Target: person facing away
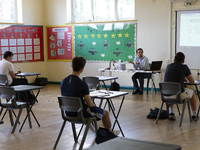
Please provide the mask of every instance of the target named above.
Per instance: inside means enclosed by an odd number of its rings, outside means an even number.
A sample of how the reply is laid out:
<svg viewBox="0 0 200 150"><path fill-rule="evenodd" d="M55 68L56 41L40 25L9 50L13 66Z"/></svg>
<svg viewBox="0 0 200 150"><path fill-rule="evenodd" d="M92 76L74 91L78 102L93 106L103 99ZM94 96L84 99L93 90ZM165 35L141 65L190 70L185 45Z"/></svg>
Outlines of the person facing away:
<svg viewBox="0 0 200 150"><path fill-rule="evenodd" d="M147 57L143 55L143 50L142 48L138 48L136 51L137 57L135 57L134 61L130 60L129 63L132 63L134 68L137 69L143 70L148 69L150 69L149 65L149 61ZM132 78L133 86L133 90L132 94L138 94L136 93L143 94L144 78L147 78L151 76L151 74L149 73L136 73L134 74L133 74ZM137 78L139 81L139 86L137 80Z"/></svg>
<svg viewBox="0 0 200 150"><path fill-rule="evenodd" d="M89 94L89 90L88 86L84 81L79 78L80 74L83 72L86 61L83 57L79 57L77 56L73 58L72 63L72 70L73 68L72 74L63 79L60 86L62 96L66 96L79 97L81 98L83 106L83 113L84 117L96 117L97 121L100 120L102 120L103 125L105 128L110 130L111 126L111 124L108 112L107 111L95 106L91 99ZM66 112L66 115L76 115L69 112Z"/></svg>
<svg viewBox="0 0 200 150"><path fill-rule="evenodd" d="M180 83L181 88L181 92L182 92L180 96L181 98L181 100L188 98L190 99L190 103L192 110L192 118L195 119L196 117L196 96L194 90L189 88L184 88L184 82L186 79L189 83L194 84L194 80L189 68L188 67L186 64L183 64L185 60L185 56L182 52L178 52L175 56L174 61L175 62L167 65L165 74L164 78L164 82L176 82ZM173 107L173 105L169 105L169 119L171 120L175 120L176 118L174 114Z"/></svg>
<svg viewBox="0 0 200 150"><path fill-rule="evenodd" d="M4 57L0 62L0 74L1 74L7 75L8 81L8 83L11 87L13 85L23 84L27 84L29 83L24 83L25 80L22 80L15 77L16 74L21 73L21 72L19 69L18 72L15 73L14 71L14 67L12 63L11 62L13 58L14 54L10 51L6 51L3 56Z"/></svg>

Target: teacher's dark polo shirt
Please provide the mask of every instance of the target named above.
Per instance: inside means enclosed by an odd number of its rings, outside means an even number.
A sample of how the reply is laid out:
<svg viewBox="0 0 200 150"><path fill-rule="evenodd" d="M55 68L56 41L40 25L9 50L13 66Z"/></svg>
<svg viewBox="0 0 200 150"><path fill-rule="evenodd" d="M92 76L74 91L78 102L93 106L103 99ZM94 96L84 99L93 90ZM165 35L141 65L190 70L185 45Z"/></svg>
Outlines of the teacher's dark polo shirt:
<svg viewBox="0 0 200 150"><path fill-rule="evenodd" d="M187 65L177 62L173 62L175 63L172 63L167 66L164 78L164 82L176 82L180 83L181 87L181 91L184 92L184 81L185 77L191 74L190 70Z"/></svg>

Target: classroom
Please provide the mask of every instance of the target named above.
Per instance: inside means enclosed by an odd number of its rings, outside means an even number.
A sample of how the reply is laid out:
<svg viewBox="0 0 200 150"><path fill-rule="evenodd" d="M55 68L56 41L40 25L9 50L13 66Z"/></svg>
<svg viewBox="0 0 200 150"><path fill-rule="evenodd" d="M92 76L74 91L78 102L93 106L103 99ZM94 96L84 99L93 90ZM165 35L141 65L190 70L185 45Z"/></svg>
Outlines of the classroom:
<svg viewBox="0 0 200 150"><path fill-rule="evenodd" d="M23 72L31 72L40 73L40 76L48 78L48 84L41 91L38 97L39 101L33 108L41 123L41 128L34 124L32 130L25 126L21 133L16 130L14 134L10 133L11 128L9 123L9 119L6 119L4 124L0 126L0 147L2 150L7 149L11 149L15 150L20 149L52 149L60 129L62 122L60 111L57 101L57 96L60 95L60 82L72 72L71 65L71 61L48 61L47 31L46 26L57 26L72 25L67 22L67 7L66 5L68 0L21 0L22 4L22 22L16 25L22 25L43 26L43 51L44 61L13 63L16 72L18 67ZM159 123L156 125L153 120L146 119L146 116L149 112L150 108L160 107L161 100L160 93L156 92L152 97L151 92L147 95L145 91L143 95L132 95L133 84L131 80L132 73L113 72L112 75L118 77L117 81L123 91L128 91L129 95L126 96L125 101L120 114L121 116L120 121L126 137L131 138L180 145L184 149L196 150L200 146L199 133L199 120L189 123L188 116L187 108L184 117L182 127L178 127L178 121L172 123L166 120L159 120ZM143 48L144 55L148 57L150 62L158 60L163 61L161 69L165 70L168 63L173 61L176 52L175 48L176 42L176 11L183 10L200 10L200 1L196 0L134 0L135 5L134 10L135 14L135 18L131 19L136 25L136 48ZM87 76L100 76L99 68L106 68L110 65L108 61L102 62L88 61L83 72L80 77ZM79 147L74 144L71 126L68 126L60 139L57 149L76 149ZM164 71L160 75L155 74L154 80L157 91L159 91L159 82L162 82L164 78ZM94 139L94 133L91 132L85 142L84 148L90 147ZM194 79L198 79L198 73L200 68L190 68ZM35 77L28 77L28 83L34 83ZM126 67L131 69L132 65L127 63ZM138 115L129 121L134 114ZM110 76L106 71L103 75ZM125 108L134 109L129 111ZM0 22L0 24L7 25L5 23ZM143 86L146 87L146 80ZM191 2L187 6L186 2ZM109 82L105 83L110 86ZM52 109L45 108L46 106ZM47 103L48 100L52 102Z"/></svg>

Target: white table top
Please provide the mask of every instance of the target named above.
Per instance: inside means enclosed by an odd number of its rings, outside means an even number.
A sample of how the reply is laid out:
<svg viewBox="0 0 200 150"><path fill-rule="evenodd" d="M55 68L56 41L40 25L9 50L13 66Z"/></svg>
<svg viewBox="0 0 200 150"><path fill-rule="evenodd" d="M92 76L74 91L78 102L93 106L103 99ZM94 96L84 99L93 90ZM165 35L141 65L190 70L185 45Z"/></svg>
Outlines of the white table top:
<svg viewBox="0 0 200 150"><path fill-rule="evenodd" d="M160 70L137 70L133 69L121 70L112 70L105 68L102 68L98 69L98 71L105 72L105 71L110 72L133 72L136 73L134 72L147 73L159 73L162 71Z"/></svg>
<svg viewBox="0 0 200 150"><path fill-rule="evenodd" d="M13 87L16 92L19 91L27 91L41 89L45 87L41 86L29 85L28 85L18 85L14 86L10 86Z"/></svg>
<svg viewBox="0 0 200 150"><path fill-rule="evenodd" d="M40 73L32 73L28 72L24 72L22 73L16 74L16 76L21 76L22 77L27 76L31 76L40 75Z"/></svg>
<svg viewBox="0 0 200 150"><path fill-rule="evenodd" d="M91 91L90 93L90 97L95 98L103 98L107 99L121 96L126 95L129 93L127 92L117 91L113 91L101 90L97 90L95 91Z"/></svg>

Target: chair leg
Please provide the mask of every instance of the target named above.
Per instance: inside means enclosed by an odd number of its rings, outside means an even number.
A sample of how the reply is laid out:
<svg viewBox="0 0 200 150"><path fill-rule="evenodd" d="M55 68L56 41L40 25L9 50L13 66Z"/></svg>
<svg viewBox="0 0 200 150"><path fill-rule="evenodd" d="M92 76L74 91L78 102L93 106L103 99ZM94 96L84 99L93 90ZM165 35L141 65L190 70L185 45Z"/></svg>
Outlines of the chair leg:
<svg viewBox="0 0 200 150"><path fill-rule="evenodd" d="M76 132L75 124L73 123L71 123L73 132L74 140L77 144L78 141L78 138ZM82 126L81 129L82 131ZM80 133L80 132L79 131L79 133Z"/></svg>
<svg viewBox="0 0 200 150"><path fill-rule="evenodd" d="M182 109L182 111L179 121L179 128L182 124L183 116L184 116L185 106L187 102L185 101L184 101Z"/></svg>
<svg viewBox="0 0 200 150"><path fill-rule="evenodd" d="M191 103L187 102L188 106L188 109L190 122L192 122L192 120L190 108L190 104Z"/></svg>
<svg viewBox="0 0 200 150"><path fill-rule="evenodd" d="M8 110L10 119L11 126L15 125L14 124L12 113L12 110Z"/></svg>
<svg viewBox="0 0 200 150"><path fill-rule="evenodd" d="M156 119L155 123L156 125L160 116L161 112L164 102L162 101L158 114Z"/></svg>
<svg viewBox="0 0 200 150"><path fill-rule="evenodd" d="M90 126L93 121L94 120L89 120L87 123L84 134L82 138L81 143L79 149L80 150L82 150L86 137Z"/></svg>
<svg viewBox="0 0 200 150"><path fill-rule="evenodd" d="M14 133L18 122L22 112L23 108L20 108L16 119L12 130L11 133Z"/></svg>
<svg viewBox="0 0 200 150"><path fill-rule="evenodd" d="M64 128L66 123L66 121L64 120L61 128L58 136L54 145L53 149L56 149L58 143Z"/></svg>
<svg viewBox="0 0 200 150"><path fill-rule="evenodd" d="M81 129L80 128L77 138L76 136L77 140L77 141L74 142L78 142L78 139L83 128L84 124L82 124Z"/></svg>
<svg viewBox="0 0 200 150"><path fill-rule="evenodd" d="M180 117L180 110L178 104L176 104L177 106L178 112Z"/></svg>

